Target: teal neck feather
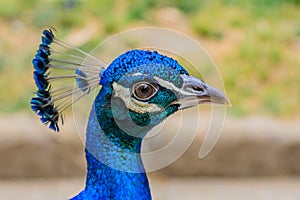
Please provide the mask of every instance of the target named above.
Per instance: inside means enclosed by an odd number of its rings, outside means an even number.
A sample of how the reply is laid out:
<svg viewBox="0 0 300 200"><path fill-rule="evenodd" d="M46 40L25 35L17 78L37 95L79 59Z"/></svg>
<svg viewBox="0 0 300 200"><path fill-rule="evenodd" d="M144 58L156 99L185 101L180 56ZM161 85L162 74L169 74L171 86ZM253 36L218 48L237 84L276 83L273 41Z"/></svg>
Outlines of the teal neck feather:
<svg viewBox="0 0 300 200"><path fill-rule="evenodd" d="M142 137L133 137L121 130L116 123L111 109L110 108L110 100L104 97L105 95L105 91L101 90L92 108L88 123L86 139L86 150L87 169L88 169L85 189L77 196L72 199L118 199L122 200L129 199L143 199L147 200L152 198L151 197L149 185L140 154L142 138L146 133L147 131L141 132L138 134ZM122 117L122 112L117 115ZM134 129L131 131L139 131Z"/></svg>

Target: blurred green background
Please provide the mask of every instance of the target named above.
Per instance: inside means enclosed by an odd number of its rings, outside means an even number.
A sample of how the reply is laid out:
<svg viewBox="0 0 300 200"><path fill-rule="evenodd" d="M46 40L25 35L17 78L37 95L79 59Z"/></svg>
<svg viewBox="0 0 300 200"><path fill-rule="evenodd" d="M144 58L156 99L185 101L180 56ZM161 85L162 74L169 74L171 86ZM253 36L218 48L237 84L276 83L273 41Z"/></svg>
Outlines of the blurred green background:
<svg viewBox="0 0 300 200"><path fill-rule="evenodd" d="M227 93L233 105L228 111L228 117L218 143L213 150L205 159L199 160L197 156L203 139L202 128L190 148L172 165L149 175L154 199L227 199L257 200L262 199L299 199L300 193L300 126L299 121L300 105L300 0L178 0L163 1L159 0L46 0L42 1L34 0L0 0L0 162L0 199L22 199L26 195L26 199L65 199L79 192L84 186L85 172L84 147L76 132L75 126L70 118L62 129L62 134L55 134L42 125L35 114L30 109L29 101L36 89L32 77L32 66L31 61L36 52L43 29L53 26L58 32L59 38L88 52L109 36L132 28L149 26L169 28L184 33L202 44L219 68ZM167 134L172 138L180 118L174 115L170 118ZM197 111L188 109L188 121L193 122L197 117ZM199 127L207 126L209 118L204 114ZM189 123L182 124L185 134L191 134Z"/></svg>
<svg viewBox="0 0 300 200"><path fill-rule="evenodd" d="M35 53L43 29L53 26L58 30L61 38L88 51L109 35L135 27L152 26L171 28L187 34L191 36L203 45L216 63L222 75L227 93L234 106L228 113L233 116L261 115L288 118L299 116L300 84L300 0L269 0L265 1L253 0L221 0L217 1L199 0L142 1L138 0L102 0L98 1L86 0L52 0L44 1L30 0L26 1L18 0L5 1L1 0L0 6L0 112L9 113L21 111L29 111L28 101L34 89L31 60Z"/></svg>

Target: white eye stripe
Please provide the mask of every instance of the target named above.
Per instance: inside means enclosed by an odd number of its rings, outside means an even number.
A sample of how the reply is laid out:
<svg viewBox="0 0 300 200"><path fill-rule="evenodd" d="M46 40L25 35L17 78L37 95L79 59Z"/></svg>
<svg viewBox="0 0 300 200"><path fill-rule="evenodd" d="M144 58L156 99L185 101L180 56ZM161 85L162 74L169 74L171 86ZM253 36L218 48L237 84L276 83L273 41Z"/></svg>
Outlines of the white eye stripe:
<svg viewBox="0 0 300 200"><path fill-rule="evenodd" d="M174 91L175 94L184 93L186 92L182 91L182 89L177 87L172 83L168 81L167 81L155 76L154 79L163 87L168 89L172 91Z"/></svg>
<svg viewBox="0 0 300 200"><path fill-rule="evenodd" d="M172 91L174 91L175 94L186 95L188 96L189 95L193 94L191 89L185 90L185 88L179 88L177 87L172 83L168 81L167 81L155 76L154 78L161 86L166 88Z"/></svg>
<svg viewBox="0 0 300 200"><path fill-rule="evenodd" d="M167 81L155 76L154 78L161 86L174 91L178 91L181 90L172 83L168 81Z"/></svg>

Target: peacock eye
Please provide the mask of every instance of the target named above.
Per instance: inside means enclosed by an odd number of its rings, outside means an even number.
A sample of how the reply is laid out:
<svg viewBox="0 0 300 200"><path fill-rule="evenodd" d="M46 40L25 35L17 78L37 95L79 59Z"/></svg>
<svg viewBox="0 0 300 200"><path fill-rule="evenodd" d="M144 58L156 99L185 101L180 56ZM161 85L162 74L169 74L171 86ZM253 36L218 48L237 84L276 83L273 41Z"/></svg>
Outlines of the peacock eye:
<svg viewBox="0 0 300 200"><path fill-rule="evenodd" d="M156 87L153 85L149 83L145 82L141 82L136 84L133 86L133 96L138 99L141 100L147 100L154 96L157 92L158 91Z"/></svg>

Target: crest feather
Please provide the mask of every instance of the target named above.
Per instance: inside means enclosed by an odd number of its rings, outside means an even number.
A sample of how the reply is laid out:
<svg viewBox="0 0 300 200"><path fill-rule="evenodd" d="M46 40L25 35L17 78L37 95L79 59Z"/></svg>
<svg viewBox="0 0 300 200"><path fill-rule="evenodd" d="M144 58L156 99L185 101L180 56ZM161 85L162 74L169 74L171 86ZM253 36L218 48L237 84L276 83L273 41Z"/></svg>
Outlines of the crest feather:
<svg viewBox="0 0 300 200"><path fill-rule="evenodd" d="M63 125L63 119L62 112L91 91L97 87L100 83L100 78L99 73L106 67L104 63L95 57L69 44L57 39L53 33L53 29L44 30L41 39L42 43L40 44L36 54L32 62L34 70L33 75L37 89L34 97L30 101L32 110L40 116L40 120L51 129L58 132L59 128L58 123L60 118Z"/></svg>

